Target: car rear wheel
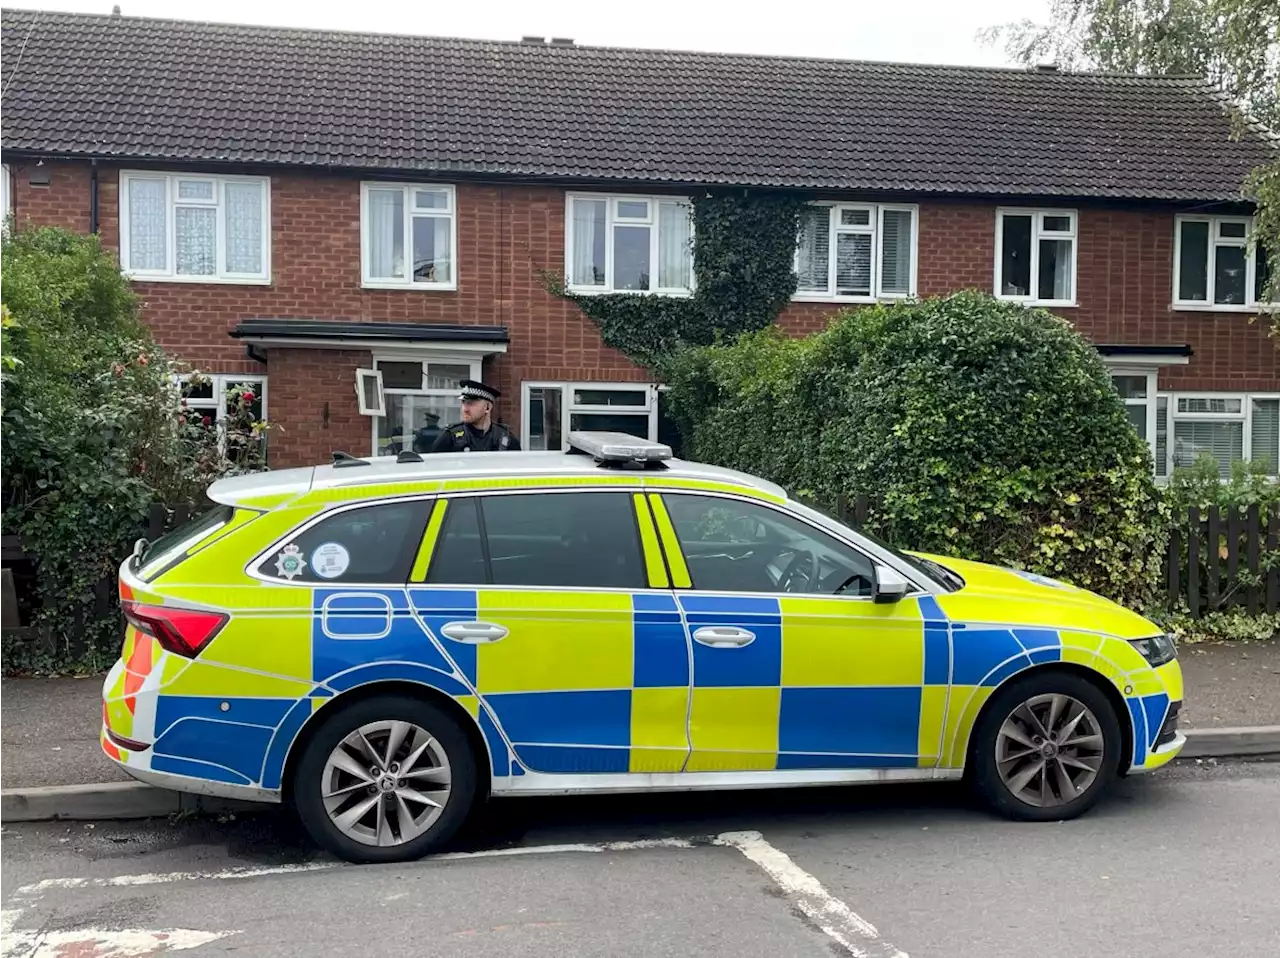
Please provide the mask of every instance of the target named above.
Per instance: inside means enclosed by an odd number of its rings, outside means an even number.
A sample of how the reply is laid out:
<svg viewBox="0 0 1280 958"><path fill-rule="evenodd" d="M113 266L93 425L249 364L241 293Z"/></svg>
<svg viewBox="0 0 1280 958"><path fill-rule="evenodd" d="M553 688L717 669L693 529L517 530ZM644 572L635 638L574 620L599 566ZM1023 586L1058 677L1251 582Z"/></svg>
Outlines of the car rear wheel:
<svg viewBox="0 0 1280 958"><path fill-rule="evenodd" d="M1041 672L1015 681L995 692L974 730L970 759L973 785L988 805L1005 817L1025 821L1054 821L1070 819L1083 814L1101 798L1117 776L1123 739L1116 711L1108 698L1098 687L1081 676L1065 672Z"/></svg>
<svg viewBox="0 0 1280 958"><path fill-rule="evenodd" d="M453 719L434 705L410 697L389 695L368 699L335 711L313 735L298 764L293 783L294 804L305 827L316 843L345 860L363 863L406 861L425 855L447 842L464 822L477 794L477 769L474 755L463 731Z"/></svg>

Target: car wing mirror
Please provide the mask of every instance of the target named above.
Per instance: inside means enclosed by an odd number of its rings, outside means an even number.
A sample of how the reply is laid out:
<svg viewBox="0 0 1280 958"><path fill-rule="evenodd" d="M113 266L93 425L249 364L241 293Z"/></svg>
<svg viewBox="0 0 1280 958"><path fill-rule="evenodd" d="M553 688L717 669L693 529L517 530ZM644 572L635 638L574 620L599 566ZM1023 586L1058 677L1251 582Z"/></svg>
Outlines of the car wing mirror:
<svg viewBox="0 0 1280 958"><path fill-rule="evenodd" d="M889 603L898 601L906 595L910 587L908 580L895 570L885 565L877 565L875 572L874 600L878 603Z"/></svg>

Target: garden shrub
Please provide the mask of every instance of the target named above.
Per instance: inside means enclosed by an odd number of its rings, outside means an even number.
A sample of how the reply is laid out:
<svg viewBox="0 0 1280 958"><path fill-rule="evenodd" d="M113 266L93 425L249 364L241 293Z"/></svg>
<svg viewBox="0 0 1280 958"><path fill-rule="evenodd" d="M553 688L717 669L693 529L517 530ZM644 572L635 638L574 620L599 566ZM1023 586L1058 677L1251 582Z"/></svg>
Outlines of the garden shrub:
<svg viewBox="0 0 1280 958"><path fill-rule="evenodd" d="M150 504L199 502L209 481L228 472L262 468L251 446L224 437L213 423L185 415L175 366L157 346L139 316L137 300L115 262L94 237L48 228L19 231L3 239L3 305L6 313L3 422L1 497L5 533L18 535L26 552L36 556L37 605L33 621L39 640L5 644L5 670L97 668L111 661L121 641L117 616L94 620L95 588L128 553L134 539L143 533ZM223 449L250 448L231 464ZM263 427L234 420L256 437Z"/></svg>
<svg viewBox="0 0 1280 958"><path fill-rule="evenodd" d="M1086 339L1055 315L970 291L935 299L844 311L822 333L791 341L775 329L747 335L734 344L689 350L670 364L668 401L681 427L688 457L754 472L822 502L865 495L872 505L868 527L906 547L1034 570L1133 604L1148 598L1159 575L1164 529L1148 446L1134 433L1099 355Z"/></svg>

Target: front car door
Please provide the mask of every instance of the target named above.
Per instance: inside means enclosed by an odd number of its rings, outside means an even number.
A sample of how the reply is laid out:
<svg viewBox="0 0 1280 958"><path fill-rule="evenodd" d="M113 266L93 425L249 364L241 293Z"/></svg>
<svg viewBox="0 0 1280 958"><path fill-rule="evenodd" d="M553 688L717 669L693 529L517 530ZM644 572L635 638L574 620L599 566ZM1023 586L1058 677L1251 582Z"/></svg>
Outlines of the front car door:
<svg viewBox="0 0 1280 958"><path fill-rule="evenodd" d="M425 585L451 595L451 609L436 609L430 624L495 720L522 767L534 772L582 774L680 771L688 754L686 723L689 690L688 643L668 582L644 496L623 490L491 493L448 499ZM416 605L430 604L426 590L413 589Z"/></svg>
<svg viewBox="0 0 1280 958"><path fill-rule="evenodd" d="M893 603L874 602L875 563L863 553L812 524L772 504L737 497L687 492L671 492L651 496L672 568L693 651L689 771L725 771L908 767L936 765L945 712L949 655L946 639L928 642L919 603L913 596Z"/></svg>

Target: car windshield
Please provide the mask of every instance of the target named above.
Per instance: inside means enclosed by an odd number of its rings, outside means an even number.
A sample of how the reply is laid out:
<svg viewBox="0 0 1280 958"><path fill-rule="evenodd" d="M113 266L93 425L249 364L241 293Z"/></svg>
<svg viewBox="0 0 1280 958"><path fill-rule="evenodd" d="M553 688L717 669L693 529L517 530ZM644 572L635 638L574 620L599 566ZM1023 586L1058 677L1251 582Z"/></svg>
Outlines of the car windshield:
<svg viewBox="0 0 1280 958"><path fill-rule="evenodd" d="M955 573L936 562L901 550L865 529L859 528L856 533L892 555L927 579L949 591L956 591L964 586L963 579ZM846 521L819 504L804 498L788 494L792 500L809 509L846 528L851 528Z"/></svg>

